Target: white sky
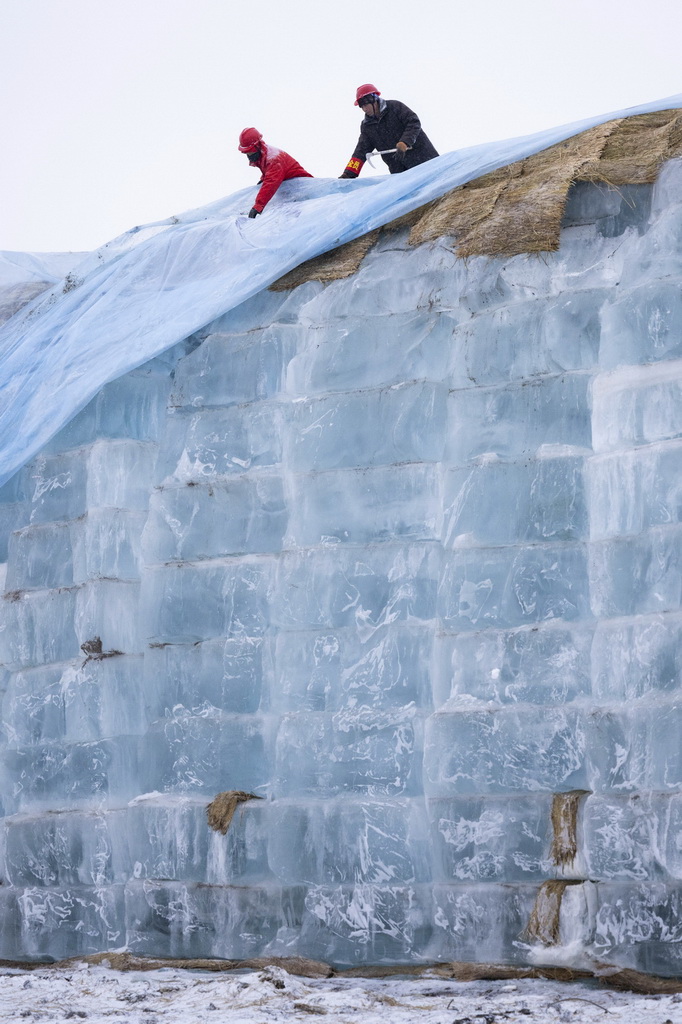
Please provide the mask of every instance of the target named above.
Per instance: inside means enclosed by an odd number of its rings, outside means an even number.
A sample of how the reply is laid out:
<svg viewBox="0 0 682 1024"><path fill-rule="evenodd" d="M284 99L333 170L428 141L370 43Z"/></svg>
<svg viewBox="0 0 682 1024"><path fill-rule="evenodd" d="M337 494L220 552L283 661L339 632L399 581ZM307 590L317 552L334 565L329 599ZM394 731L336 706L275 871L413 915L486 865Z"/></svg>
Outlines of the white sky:
<svg viewBox="0 0 682 1024"><path fill-rule="evenodd" d="M293 154L314 176L338 177L354 147L361 115L352 103L359 83L373 81L387 98L399 98L418 112L425 130L440 152L530 132L682 92L682 4L677 0L388 0L381 2L334 0L0 0L0 250L41 251L90 250L133 226L199 206L254 183L256 176L236 149L240 129L255 124L269 141Z"/></svg>

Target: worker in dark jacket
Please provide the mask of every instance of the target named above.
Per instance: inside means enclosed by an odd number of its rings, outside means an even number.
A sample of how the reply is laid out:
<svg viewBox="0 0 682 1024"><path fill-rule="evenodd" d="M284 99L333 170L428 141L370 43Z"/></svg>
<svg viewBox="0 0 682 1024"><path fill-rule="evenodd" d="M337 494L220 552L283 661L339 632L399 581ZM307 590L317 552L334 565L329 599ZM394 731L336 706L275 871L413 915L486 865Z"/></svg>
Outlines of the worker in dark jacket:
<svg viewBox="0 0 682 1024"><path fill-rule="evenodd" d="M419 117L408 107L398 100L382 100L380 91L373 85L369 83L357 87L355 105L360 107L364 114L358 143L343 173L340 178L354 178L358 176L366 159L366 154L376 150L396 150L381 156L391 173L398 173L422 163L439 155L422 129Z"/></svg>
<svg viewBox="0 0 682 1024"><path fill-rule="evenodd" d="M246 128L240 134L238 150L247 155L250 165L261 171L260 188L252 208L248 214L249 218L254 218L261 213L284 180L299 177L313 177L296 160L287 153L265 143L262 135L256 128Z"/></svg>

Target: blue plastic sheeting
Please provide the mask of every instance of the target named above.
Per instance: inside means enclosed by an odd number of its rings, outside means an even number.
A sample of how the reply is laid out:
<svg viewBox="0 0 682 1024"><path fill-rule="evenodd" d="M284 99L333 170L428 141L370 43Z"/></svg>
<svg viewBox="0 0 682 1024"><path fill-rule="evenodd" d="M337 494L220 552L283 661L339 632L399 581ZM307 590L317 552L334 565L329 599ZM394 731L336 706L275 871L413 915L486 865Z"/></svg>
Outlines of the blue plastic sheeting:
<svg viewBox="0 0 682 1024"><path fill-rule="evenodd" d="M0 252L0 287L33 283L55 284L63 279L75 265L83 260L87 253L24 253L23 252Z"/></svg>
<svg viewBox="0 0 682 1024"><path fill-rule="evenodd" d="M246 216L256 190L249 188L194 211L130 231L86 257L65 279L21 310L0 329L0 486L31 458L108 382L149 360L260 291L298 264L382 225L486 173L533 154L609 119L682 106L682 93L672 97L517 138L454 151L398 175L351 180L297 179L284 183L261 217L250 221Z"/></svg>

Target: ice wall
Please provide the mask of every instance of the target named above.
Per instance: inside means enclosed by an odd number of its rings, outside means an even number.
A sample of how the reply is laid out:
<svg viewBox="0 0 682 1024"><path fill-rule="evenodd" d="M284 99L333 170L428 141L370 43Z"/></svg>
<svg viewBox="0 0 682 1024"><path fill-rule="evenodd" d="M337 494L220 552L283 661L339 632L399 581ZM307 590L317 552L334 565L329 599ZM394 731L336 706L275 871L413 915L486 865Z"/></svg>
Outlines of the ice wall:
<svg viewBox="0 0 682 1024"><path fill-rule="evenodd" d="M448 239L411 249L404 234L384 233L354 277L329 284L309 283L285 294L263 291L165 354L111 383L0 492L4 568L0 653L3 707L0 957L58 957L113 948L180 956L307 955L341 964L441 959L575 962L579 956L675 974L682 954L682 757L679 744L682 307L682 161L668 163L655 187L578 186L569 201L559 252L538 257L456 260ZM228 788L248 790L264 799L242 804L225 836L207 829L205 804Z"/></svg>

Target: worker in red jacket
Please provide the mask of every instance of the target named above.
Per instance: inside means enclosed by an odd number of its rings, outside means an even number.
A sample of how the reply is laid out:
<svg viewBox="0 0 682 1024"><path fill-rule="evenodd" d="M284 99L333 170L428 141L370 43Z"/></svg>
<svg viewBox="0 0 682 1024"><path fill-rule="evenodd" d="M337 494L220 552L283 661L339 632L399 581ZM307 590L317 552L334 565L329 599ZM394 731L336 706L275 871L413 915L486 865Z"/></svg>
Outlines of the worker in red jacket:
<svg viewBox="0 0 682 1024"><path fill-rule="evenodd" d="M261 213L284 180L299 177L313 177L289 154L265 143L262 135L256 128L246 128L240 133L238 150L246 154L250 165L260 170L262 175L260 182L261 187L252 208L248 214L249 218L254 218Z"/></svg>

